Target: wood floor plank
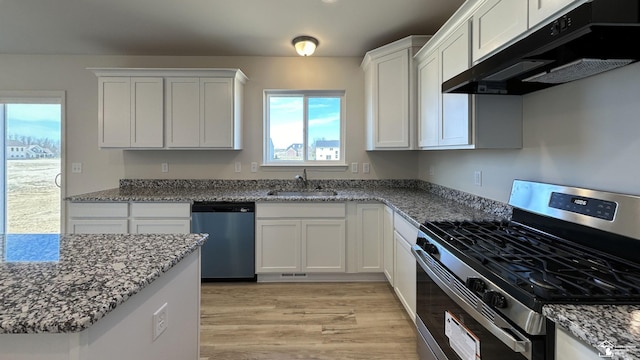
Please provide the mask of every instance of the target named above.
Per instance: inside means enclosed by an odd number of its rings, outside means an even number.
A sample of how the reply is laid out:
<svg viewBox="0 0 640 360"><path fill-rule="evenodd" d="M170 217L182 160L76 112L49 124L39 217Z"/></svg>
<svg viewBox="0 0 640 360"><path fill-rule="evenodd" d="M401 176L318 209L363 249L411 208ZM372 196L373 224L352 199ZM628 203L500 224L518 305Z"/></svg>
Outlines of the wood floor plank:
<svg viewBox="0 0 640 360"><path fill-rule="evenodd" d="M201 360L223 359L228 360L241 359L245 360L330 359L393 359L412 360L417 359L415 326L406 313L390 287L385 283L210 283L201 285Z"/></svg>

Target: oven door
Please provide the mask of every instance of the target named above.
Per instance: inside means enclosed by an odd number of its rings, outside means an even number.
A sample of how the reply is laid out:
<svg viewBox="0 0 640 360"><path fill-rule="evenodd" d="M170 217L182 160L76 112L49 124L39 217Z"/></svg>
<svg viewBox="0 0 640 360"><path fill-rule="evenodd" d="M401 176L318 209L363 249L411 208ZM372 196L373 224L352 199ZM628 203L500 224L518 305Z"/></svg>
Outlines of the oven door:
<svg viewBox="0 0 640 360"><path fill-rule="evenodd" d="M421 360L464 360L475 359L528 360L549 359L545 354L545 336L527 337L486 305L458 279L435 259L431 257L415 244L412 250L417 262L417 276L416 321L419 334L418 343L418 350Z"/></svg>

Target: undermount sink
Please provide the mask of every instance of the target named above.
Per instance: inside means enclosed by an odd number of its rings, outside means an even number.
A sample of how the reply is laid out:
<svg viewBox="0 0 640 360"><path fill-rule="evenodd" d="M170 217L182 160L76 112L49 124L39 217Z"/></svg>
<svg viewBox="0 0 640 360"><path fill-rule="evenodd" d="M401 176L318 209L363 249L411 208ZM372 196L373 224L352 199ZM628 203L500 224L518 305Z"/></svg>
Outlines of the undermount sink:
<svg viewBox="0 0 640 360"><path fill-rule="evenodd" d="M327 190L314 190L306 191L300 190L302 191L278 190L272 190L267 193L267 195L278 196L302 197L317 196L336 196L338 192Z"/></svg>

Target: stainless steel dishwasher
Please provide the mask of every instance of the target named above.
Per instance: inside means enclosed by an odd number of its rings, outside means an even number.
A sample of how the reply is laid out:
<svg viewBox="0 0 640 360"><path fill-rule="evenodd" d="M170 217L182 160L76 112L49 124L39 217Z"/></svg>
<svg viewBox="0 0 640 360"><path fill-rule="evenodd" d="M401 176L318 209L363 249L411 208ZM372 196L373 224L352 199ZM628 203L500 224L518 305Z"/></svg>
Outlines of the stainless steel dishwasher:
<svg viewBox="0 0 640 360"><path fill-rule="evenodd" d="M201 281L256 281L255 266L255 222L254 218L255 208L255 203L211 202L195 202L192 206L192 213L191 232L196 233L208 233L210 237L201 250Z"/></svg>

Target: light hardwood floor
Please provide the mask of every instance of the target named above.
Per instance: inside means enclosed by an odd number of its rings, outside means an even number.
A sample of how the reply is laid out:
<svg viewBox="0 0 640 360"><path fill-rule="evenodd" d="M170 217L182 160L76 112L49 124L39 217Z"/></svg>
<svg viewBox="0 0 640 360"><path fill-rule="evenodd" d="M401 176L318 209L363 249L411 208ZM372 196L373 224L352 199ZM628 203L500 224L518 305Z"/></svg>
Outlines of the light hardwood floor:
<svg viewBox="0 0 640 360"><path fill-rule="evenodd" d="M415 326L387 283L215 283L201 284L201 359L206 360L222 359L226 360L245 359L275 360L300 359L386 359L417 360Z"/></svg>

